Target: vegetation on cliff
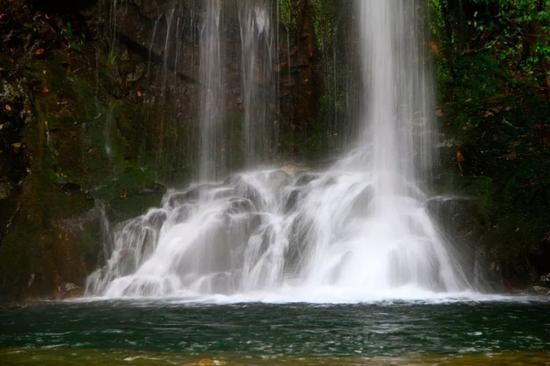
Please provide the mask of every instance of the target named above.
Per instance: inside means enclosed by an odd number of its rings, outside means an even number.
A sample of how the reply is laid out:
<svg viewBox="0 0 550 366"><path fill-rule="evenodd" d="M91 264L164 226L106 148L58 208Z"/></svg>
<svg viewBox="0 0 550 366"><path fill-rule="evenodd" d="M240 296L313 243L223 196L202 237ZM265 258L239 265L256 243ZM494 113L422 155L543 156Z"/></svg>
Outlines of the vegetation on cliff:
<svg viewBox="0 0 550 366"><path fill-rule="evenodd" d="M438 88L438 115L443 125L448 147L446 164L455 175L455 184L464 191L478 197L481 229L475 244L486 248L494 270L503 276L510 287L536 280L543 274L550 272L550 125L550 55L549 32L550 9L544 0L497 1L475 0L463 1L431 0L431 25L434 36L431 47L435 62Z"/></svg>
<svg viewBox="0 0 550 366"><path fill-rule="evenodd" d="M137 162L141 110L135 96L130 96L130 87L119 82L126 91L124 96L117 94L117 69L107 57L93 17L79 7L59 9L53 1L52 8L23 1L8 1L0 13L0 32L3 38L0 47L1 82L0 185L3 193L0 197L0 300L40 297L65 296L82 288L86 275L95 268L101 250L105 208L115 222L136 214L159 200L159 189L145 165Z"/></svg>

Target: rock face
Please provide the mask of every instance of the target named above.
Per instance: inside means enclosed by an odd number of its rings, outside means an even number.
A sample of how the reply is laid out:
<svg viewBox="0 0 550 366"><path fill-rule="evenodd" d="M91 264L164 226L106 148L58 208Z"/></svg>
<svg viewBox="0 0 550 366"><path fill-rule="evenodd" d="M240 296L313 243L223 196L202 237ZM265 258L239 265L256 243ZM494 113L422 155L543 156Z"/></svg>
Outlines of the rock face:
<svg viewBox="0 0 550 366"><path fill-rule="evenodd" d="M0 123L0 301L40 298L62 298L78 295L82 290L86 276L103 260L103 244L108 226L134 216L159 203L166 186L180 185L189 180L195 168L196 123L199 91L198 76L198 26L202 12L194 1L124 1L47 2L14 0L0 12ZM315 88L317 63L311 4L300 0L294 28L281 30L289 41L279 51L281 63L274 68L289 77L281 84L279 121L289 121L280 125L284 135L292 134L303 139L314 124L318 94ZM227 57L226 71L227 114L236 135L243 117L241 89L240 61L236 53L239 48L239 29L234 26L237 13L228 11L226 16L235 18L224 28ZM165 47L177 30L181 33L176 47ZM289 151L284 155L297 157L303 152Z"/></svg>
<svg viewBox="0 0 550 366"><path fill-rule="evenodd" d="M74 285L69 289L64 284L70 283L82 288L87 274L94 269L100 257L106 216L116 221L132 215L156 201L164 189L155 180L145 165L141 164L135 147L140 145L139 138L141 108L134 97L120 101L120 95L113 95L118 82L126 96L132 91L120 80L104 58L101 37L97 37L96 17L87 17L79 10L58 12L48 6L35 7L27 1L12 1L0 13L0 32L3 38L0 46L0 301L62 297L75 292Z"/></svg>
<svg viewBox="0 0 550 366"><path fill-rule="evenodd" d="M545 295L550 296L550 289L549 287L537 286L533 286L530 288L530 292L537 295Z"/></svg>
<svg viewBox="0 0 550 366"><path fill-rule="evenodd" d="M279 56L280 62L279 67L281 119L284 137L291 142L306 141L313 131L319 105L320 89L320 76L317 69L318 61L318 53L315 32L313 22L313 10L308 1L301 0L296 3L296 12L295 27L289 29L283 28L282 40L287 37L293 40L293 44L286 47L281 47ZM291 143L287 153L292 156L300 153L299 144Z"/></svg>

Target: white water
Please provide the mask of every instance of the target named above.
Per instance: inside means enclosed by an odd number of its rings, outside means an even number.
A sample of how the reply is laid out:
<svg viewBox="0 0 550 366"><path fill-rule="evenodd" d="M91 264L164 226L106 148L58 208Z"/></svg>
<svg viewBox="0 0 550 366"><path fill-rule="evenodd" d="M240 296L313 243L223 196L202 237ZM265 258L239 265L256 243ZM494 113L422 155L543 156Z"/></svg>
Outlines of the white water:
<svg viewBox="0 0 550 366"><path fill-rule="evenodd" d="M275 35L272 28L271 0L238 0L240 37L241 41L241 61L242 95L244 115L244 128L245 162L247 167L256 166L267 161L273 156L273 152L276 142L270 109L274 103L276 89L275 87L273 66L275 61Z"/></svg>
<svg viewBox="0 0 550 366"><path fill-rule="evenodd" d="M225 102L223 86L224 82L224 59L222 41L222 0L205 0L205 15L200 32L200 60L199 75L201 83L200 108L199 112L200 128L200 146L199 179L203 181L214 179L223 174L224 155L221 151L223 147L223 119L225 110L224 106Z"/></svg>
<svg viewBox="0 0 550 366"><path fill-rule="evenodd" d="M358 142L359 147L325 172L297 171L291 168L256 171L234 175L222 183L202 183L181 191L167 192L160 208L152 209L142 216L121 224L114 231L114 247L107 265L89 277L87 294L109 298L132 297L177 297L187 299L224 299L228 301L268 301L355 302L393 298L414 299L472 295L471 288L460 263L460 256L446 241L426 209L427 196L425 186L430 173L435 133L431 118L431 84L422 45L416 0L364 0L358 2L363 63L364 96L363 131ZM206 38L213 57L200 59L206 63L200 70L216 68L217 52L216 39ZM212 90L206 97L206 106L216 101ZM205 165L202 171L210 171L212 165ZM202 174L201 178L211 178L213 174ZM216 128L211 123L204 128ZM217 2L209 0L209 6Z"/></svg>

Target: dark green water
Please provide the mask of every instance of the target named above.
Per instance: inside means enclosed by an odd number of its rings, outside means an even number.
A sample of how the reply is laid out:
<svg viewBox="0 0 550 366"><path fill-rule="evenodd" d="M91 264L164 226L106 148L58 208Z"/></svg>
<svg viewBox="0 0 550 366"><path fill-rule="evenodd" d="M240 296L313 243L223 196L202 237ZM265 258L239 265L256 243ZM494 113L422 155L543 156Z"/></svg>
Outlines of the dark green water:
<svg viewBox="0 0 550 366"><path fill-rule="evenodd" d="M90 303L40 303L19 307L0 308L0 351L0 355L22 353L29 355L43 353L49 350L71 350L81 352L121 352L125 355L139 352L181 355L188 357L227 357L231 355L249 359L308 358L326 359L389 358L418 356L500 354L535 354L549 362L550 342L550 302L494 302L434 304L410 303L396 303L360 305L332 305L328 306L301 304L276 305L258 304L223 305L186 305L157 302L94 302Z"/></svg>

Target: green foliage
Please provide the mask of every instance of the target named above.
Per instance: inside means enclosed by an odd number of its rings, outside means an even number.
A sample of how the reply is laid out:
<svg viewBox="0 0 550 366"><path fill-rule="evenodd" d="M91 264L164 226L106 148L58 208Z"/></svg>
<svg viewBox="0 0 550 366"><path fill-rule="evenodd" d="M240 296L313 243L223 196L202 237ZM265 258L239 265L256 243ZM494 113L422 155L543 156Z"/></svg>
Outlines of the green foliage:
<svg viewBox="0 0 550 366"><path fill-rule="evenodd" d="M506 70L514 76L518 87L525 87L525 83L539 82L538 88L544 87L541 80L549 71L544 69L550 54L549 31L550 10L543 6L543 1L523 0L512 1L506 0L493 1L483 0L474 0L464 1L462 7L457 6L457 2L442 0L431 0L430 4L432 17L432 31L439 45L446 57L446 62L458 72L464 69L454 63L464 57L470 55L483 55L487 58L493 58L492 64L500 64L502 70Z"/></svg>
<svg viewBox="0 0 550 366"><path fill-rule="evenodd" d="M316 39L318 43L318 49L322 52L335 46L336 34L340 24L338 24L338 15L343 5L339 2L323 0L311 0L311 4L314 16L314 26L316 35Z"/></svg>
<svg viewBox="0 0 550 366"><path fill-rule="evenodd" d="M280 21L285 27L288 31L296 29L296 16L295 9L293 5L294 1L292 0L278 0L279 6L279 17Z"/></svg>
<svg viewBox="0 0 550 366"><path fill-rule="evenodd" d="M544 1L534 0L464 0L460 2L448 0L431 0L430 4L434 54L439 94L440 115L447 134L455 143L448 156L448 165L456 168L455 152L460 150L464 157L461 170L455 172L467 176L458 180L462 185L470 178L476 178L479 183L490 182L489 188L466 189L483 202L482 208L489 219L483 241L492 257L497 259L505 276L524 278L549 269L529 267L530 259L542 250L550 231L550 203L548 166L550 166L550 144L543 136L550 136L548 118L550 107L547 79L550 68L548 30L549 10Z"/></svg>
<svg viewBox="0 0 550 366"><path fill-rule="evenodd" d="M67 22L64 28L61 29L61 34L63 38L64 38L68 48L70 48L76 51L81 51L84 46L84 40L73 28L71 22Z"/></svg>

